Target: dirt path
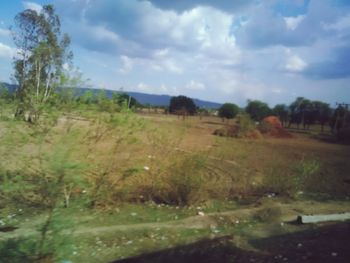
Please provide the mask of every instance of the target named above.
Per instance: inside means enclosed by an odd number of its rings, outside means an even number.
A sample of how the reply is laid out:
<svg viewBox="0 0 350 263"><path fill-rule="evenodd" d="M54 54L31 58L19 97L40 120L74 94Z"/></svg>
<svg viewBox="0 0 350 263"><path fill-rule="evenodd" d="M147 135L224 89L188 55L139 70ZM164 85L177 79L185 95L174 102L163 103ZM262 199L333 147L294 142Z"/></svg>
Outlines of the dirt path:
<svg viewBox="0 0 350 263"><path fill-rule="evenodd" d="M135 224L118 225L95 227L79 227L73 230L64 231L68 234L72 233L77 236L86 234L93 235L98 235L118 231L127 231L145 229L164 229L168 228L175 229L196 229L215 228L223 219L227 223L232 225L251 220L260 214L269 213L269 209L273 209L280 212L274 217L266 219L266 222L262 222L261 228L256 228L254 232L250 231L250 234L260 238L270 236L274 233L273 227L279 226L276 233L280 234L280 226L289 221L295 220L298 215L303 214L322 214L350 212L350 202L327 202L299 201L287 204L276 201L272 199L265 199L257 206L249 207L225 212L209 213L202 216L199 215L188 217L184 219L165 222L155 222ZM12 238L26 237L39 234L36 228L43 222L44 217L42 216L29 224L25 222L19 225L18 229L12 232L0 233L0 240L4 240Z"/></svg>

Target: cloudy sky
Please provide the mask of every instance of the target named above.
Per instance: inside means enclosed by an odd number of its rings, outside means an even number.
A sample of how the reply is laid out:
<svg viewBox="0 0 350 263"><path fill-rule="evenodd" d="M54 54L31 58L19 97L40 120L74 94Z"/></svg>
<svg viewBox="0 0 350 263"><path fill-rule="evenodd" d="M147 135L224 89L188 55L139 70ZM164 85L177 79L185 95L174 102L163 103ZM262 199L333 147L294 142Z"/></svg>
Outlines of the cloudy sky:
<svg viewBox="0 0 350 263"><path fill-rule="evenodd" d="M27 8L40 11L41 5L50 3L54 4L61 19L63 31L71 35L75 64L94 87L119 90L122 86L124 90L158 94L182 95L218 102L232 102L243 106L247 99L259 99L267 102L272 106L278 103L289 103L299 96L325 101L334 105L335 102L350 102L350 0L172 0L47 0L27 1L1 0L0 5L0 80L9 82L12 71L12 56L16 53L8 28L12 24L15 14Z"/></svg>

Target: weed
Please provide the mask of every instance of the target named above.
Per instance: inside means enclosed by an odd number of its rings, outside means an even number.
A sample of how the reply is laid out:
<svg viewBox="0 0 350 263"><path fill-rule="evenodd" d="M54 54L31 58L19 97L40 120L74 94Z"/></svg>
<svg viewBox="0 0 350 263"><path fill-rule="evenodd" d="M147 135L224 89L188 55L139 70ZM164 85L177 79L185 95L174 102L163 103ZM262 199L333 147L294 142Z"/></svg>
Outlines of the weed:
<svg viewBox="0 0 350 263"><path fill-rule="evenodd" d="M303 157L297 165L295 169L296 169L296 174L294 177L294 186L293 184L294 195L299 193L299 192L304 190L306 181L310 178L309 177L313 175L320 170L321 165L319 161L315 159L306 160L304 156Z"/></svg>

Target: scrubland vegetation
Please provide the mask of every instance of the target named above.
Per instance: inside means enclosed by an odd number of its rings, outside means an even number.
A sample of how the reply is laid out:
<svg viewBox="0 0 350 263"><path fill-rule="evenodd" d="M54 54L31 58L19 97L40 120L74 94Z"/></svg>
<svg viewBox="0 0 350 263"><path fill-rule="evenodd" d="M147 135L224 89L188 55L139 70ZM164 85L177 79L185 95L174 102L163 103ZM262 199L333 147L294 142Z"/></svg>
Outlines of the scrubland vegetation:
<svg viewBox="0 0 350 263"><path fill-rule="evenodd" d="M315 131L310 134L295 134L291 139L265 138L256 139L223 137L211 135L215 130L225 124L218 117L189 117L183 120L171 115L138 115L121 106L111 110L106 101L100 104L83 104L72 102L66 111L65 106L46 109L35 123L14 119L12 103L4 105L1 123L1 202L1 254L11 262L28 262L37 260L56 261L68 259L74 262L104 262L161 248L171 247L201 239L238 232L275 217L279 218L281 213L276 204L314 200L322 203L325 199L346 208L349 196L348 175L350 168L347 161L350 146L326 142L314 137ZM247 217L244 222L238 224L231 217L215 220L212 214L229 211L258 205L262 213ZM203 227L202 216L182 227L182 221L199 213L210 214L210 223ZM265 204L265 200L274 200L275 204ZM307 211L307 206L300 209Z"/></svg>
<svg viewBox="0 0 350 263"><path fill-rule="evenodd" d="M346 108L331 112L326 105L299 98L289 107L278 105L273 111L265 104L258 101L249 101L244 111L233 104L226 104L219 112L220 116L211 116L208 111L196 109L194 104L187 97L173 98L169 111L184 117L168 114L145 114L137 113L141 105L127 95L115 93L110 98L102 91L97 94L90 92L81 93L75 88L82 80L71 67L69 73L62 71L63 63L71 57L68 51L69 37L59 35L59 21L51 6L45 6L42 15L27 10L16 17L23 38L33 41L31 49L20 38L16 40L23 53L15 62L15 75L19 88L12 93L5 89L1 90L0 133L0 262L107 262L163 250L163 254L155 254L134 260L149 262L190 262L200 259L204 262L265 262L286 261L287 255L296 255L293 262L304 257L310 258L318 248L309 232L314 227L286 224L301 213L329 213L344 212L349 209L350 181L349 145L341 144L334 133L347 125ZM273 136L271 123L262 121L267 115L276 114L285 123L279 129L296 124L304 124L305 131L286 130L292 136ZM256 244L265 238L267 244L285 244L282 252ZM322 248L332 257L335 252L340 260L349 256L344 249L339 252L327 251L335 247ZM295 247L303 246L304 239L311 241L304 246L310 250L295 253ZM332 118L336 120L328 131L324 125L332 123ZM345 239L338 233L333 239ZM27 24L38 30L28 30ZM277 235L288 235L283 240ZM225 122L221 118L234 119Z"/></svg>

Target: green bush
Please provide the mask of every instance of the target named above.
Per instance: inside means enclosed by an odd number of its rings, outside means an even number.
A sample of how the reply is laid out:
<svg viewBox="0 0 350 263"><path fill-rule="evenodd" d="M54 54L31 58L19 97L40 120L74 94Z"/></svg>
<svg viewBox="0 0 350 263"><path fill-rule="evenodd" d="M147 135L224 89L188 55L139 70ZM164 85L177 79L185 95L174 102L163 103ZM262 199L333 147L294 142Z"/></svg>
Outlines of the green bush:
<svg viewBox="0 0 350 263"><path fill-rule="evenodd" d="M237 105L230 103L224 103L219 109L219 116L222 118L232 119L233 118L237 115L239 111L239 107Z"/></svg>
<svg viewBox="0 0 350 263"><path fill-rule="evenodd" d="M205 173L206 161L203 156L195 155L180 160L171 166L168 172L167 180L165 184L163 196L165 202L181 205L188 205L200 202L207 198L206 184Z"/></svg>
<svg viewBox="0 0 350 263"><path fill-rule="evenodd" d="M9 239L0 243L0 262L5 263L20 263L24 262L28 263L35 262L36 258L35 257L35 252L36 242L35 240L19 239Z"/></svg>
<svg viewBox="0 0 350 263"><path fill-rule="evenodd" d="M256 129L256 125L254 121L252 120L248 114L239 114L237 118L237 123L238 123L236 135L239 138L245 137L249 137L253 136L256 137L258 136L258 132Z"/></svg>

